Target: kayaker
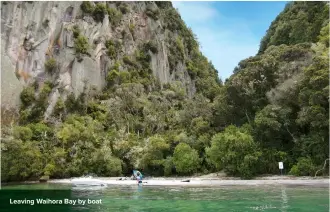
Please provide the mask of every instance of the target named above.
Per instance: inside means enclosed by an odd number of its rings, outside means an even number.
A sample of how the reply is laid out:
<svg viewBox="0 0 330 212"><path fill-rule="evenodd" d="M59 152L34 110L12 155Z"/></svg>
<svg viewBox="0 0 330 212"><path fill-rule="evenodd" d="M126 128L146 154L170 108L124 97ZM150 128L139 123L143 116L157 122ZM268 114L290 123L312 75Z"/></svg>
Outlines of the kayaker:
<svg viewBox="0 0 330 212"><path fill-rule="evenodd" d="M136 177L138 184L142 183L142 178L139 171L138 173L137 171L137 177Z"/></svg>

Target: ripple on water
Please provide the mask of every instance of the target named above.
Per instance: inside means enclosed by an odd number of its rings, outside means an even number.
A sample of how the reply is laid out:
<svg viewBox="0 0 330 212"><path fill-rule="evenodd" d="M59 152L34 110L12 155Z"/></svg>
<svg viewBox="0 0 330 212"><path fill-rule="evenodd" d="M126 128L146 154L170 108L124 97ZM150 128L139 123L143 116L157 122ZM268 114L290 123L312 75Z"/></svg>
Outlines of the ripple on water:
<svg viewBox="0 0 330 212"><path fill-rule="evenodd" d="M192 211L205 212L223 212L262 211L302 212L323 211L329 211L329 197L328 188L305 186L292 187L292 186L269 185L267 186L224 186L215 188L191 187L154 187L122 186L111 186L103 188L76 188L66 187L72 190L71 194L71 198L87 198L92 197L96 199L101 198L103 204L100 206L85 206L78 211L85 211L86 207L92 211L99 212L103 211L148 212L159 212L163 211L170 212ZM23 188L31 187L40 189L43 185L30 185Z"/></svg>

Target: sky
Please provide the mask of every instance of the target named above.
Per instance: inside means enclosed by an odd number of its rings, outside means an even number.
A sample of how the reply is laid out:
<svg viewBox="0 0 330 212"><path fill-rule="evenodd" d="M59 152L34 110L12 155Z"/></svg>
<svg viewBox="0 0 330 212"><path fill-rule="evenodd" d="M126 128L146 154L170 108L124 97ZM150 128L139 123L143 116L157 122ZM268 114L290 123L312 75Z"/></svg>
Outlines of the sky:
<svg viewBox="0 0 330 212"><path fill-rule="evenodd" d="M230 76L237 65L241 60L255 55L258 51L260 42L272 22L280 12L284 9L286 2L262 2L258 1L252 2L199 2L173 1L173 6L178 9L181 16L187 25L196 35L201 47L202 52L213 64L218 71L220 79L224 80Z"/></svg>

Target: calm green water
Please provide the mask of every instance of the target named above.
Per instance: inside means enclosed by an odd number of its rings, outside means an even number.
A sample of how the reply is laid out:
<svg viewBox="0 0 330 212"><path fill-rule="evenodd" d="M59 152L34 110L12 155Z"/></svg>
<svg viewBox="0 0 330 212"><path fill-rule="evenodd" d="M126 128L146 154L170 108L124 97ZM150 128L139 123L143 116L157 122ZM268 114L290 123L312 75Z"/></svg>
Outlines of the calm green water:
<svg viewBox="0 0 330 212"><path fill-rule="evenodd" d="M66 189L66 193L58 193L51 198L68 198L75 199L79 198L84 199L90 198L102 200L102 204L82 206L70 206L70 210L67 208L59 211L94 211L99 212L103 211L152 212L179 212L184 211L195 212L217 212L221 211L228 212L262 211L301 212L329 212L329 187L301 186L251 186L247 187L239 186L226 186L214 188L169 187L150 187L146 186L142 187L134 186L111 186L104 188L77 188L66 185L50 184L34 184L28 185L3 186L1 191L14 189L34 191L35 190L42 191L54 189ZM53 207L48 205L47 211L51 211L50 208ZM31 210L34 206L26 206L25 209L29 207ZM42 211L40 209L33 211Z"/></svg>

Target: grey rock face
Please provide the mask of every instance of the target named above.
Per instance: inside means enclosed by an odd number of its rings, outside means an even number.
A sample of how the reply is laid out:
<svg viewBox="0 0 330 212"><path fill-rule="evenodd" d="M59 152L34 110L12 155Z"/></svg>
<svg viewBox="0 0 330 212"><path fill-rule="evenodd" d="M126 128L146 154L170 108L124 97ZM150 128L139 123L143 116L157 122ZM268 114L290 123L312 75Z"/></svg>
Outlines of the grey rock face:
<svg viewBox="0 0 330 212"><path fill-rule="evenodd" d="M49 99L49 107L46 114L50 114L59 96L73 92L77 96L84 90L84 86L91 87L101 90L104 86L108 68L112 66L117 60L121 60L126 55L133 55L140 45L152 39L157 45L159 51L155 54L151 54L151 60L150 67L154 75L162 83L179 80L186 86L188 95L192 96L195 92L194 82L190 78L185 69L185 65L181 64L170 75L168 57L169 52L165 41L168 37L168 33L162 28L161 21L152 19L145 14L147 2L128 2L129 12L124 14L118 26L112 26L107 14L102 22L95 22L92 17L83 14L80 8L81 2L8 2L1 7L1 32L2 86L1 91L2 103L8 107L18 108L20 93L24 87L36 81L40 82L51 81L56 85ZM82 55L79 60L75 52L73 30L74 25L79 27L80 33L87 38L90 48L89 55ZM122 45L117 59L113 60L108 57L105 42L110 39L120 40ZM52 57L56 60L57 68L51 75L45 71L45 62ZM156 3L148 3L153 10L157 9ZM111 7L116 7L114 2L106 3ZM59 94L58 89L64 90L64 93ZM130 26L135 26L132 33ZM122 32L126 30L126 36Z"/></svg>

